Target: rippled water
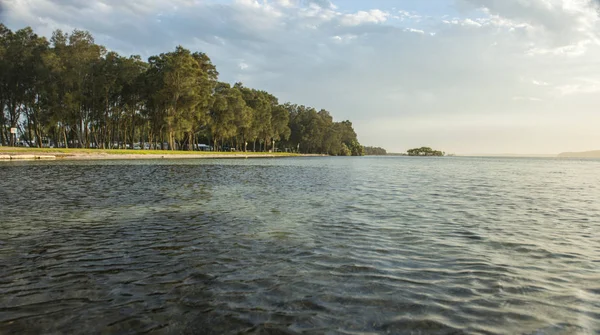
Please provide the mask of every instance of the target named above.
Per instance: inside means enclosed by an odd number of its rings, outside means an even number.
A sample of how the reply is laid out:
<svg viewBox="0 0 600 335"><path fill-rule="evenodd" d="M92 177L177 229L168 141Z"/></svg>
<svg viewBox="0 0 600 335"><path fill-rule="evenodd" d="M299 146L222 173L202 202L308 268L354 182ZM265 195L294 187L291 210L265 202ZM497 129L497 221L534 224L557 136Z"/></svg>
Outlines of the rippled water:
<svg viewBox="0 0 600 335"><path fill-rule="evenodd" d="M368 157L364 158L299 158L264 160L226 160L0 163L0 334L45 333L210 333L451 334L600 334L600 161L541 159Z"/></svg>

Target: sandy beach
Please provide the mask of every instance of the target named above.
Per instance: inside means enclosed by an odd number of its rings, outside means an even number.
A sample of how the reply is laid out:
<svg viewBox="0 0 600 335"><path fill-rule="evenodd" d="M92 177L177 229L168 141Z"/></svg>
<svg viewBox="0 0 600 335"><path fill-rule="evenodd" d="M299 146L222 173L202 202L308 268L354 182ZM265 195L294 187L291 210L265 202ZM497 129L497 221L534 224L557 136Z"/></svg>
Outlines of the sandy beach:
<svg viewBox="0 0 600 335"><path fill-rule="evenodd" d="M197 152L177 151L155 150L111 150L89 149L48 149L0 147L0 160L4 161L19 160L119 160L186 159L220 159L227 158L236 159L259 158L277 158L307 156L323 156L321 155L302 155L291 153L232 152Z"/></svg>

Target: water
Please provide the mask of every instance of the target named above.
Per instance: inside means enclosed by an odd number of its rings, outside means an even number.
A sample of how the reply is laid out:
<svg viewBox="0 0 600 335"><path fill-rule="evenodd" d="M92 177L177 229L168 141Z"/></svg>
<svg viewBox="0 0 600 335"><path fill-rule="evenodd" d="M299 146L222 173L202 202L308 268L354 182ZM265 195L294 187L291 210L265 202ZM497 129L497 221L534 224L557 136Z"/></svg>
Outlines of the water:
<svg viewBox="0 0 600 335"><path fill-rule="evenodd" d="M600 160L368 157L364 158L298 158L263 160L218 160L2 163L0 169L0 334L54 333L253 334L323 333L332 334L600 334Z"/></svg>

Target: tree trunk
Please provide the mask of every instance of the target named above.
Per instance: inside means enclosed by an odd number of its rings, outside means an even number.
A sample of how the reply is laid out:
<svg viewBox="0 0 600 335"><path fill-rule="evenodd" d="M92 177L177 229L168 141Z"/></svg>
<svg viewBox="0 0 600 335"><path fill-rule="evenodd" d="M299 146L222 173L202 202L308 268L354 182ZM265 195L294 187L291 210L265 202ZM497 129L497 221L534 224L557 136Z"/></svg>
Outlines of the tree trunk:
<svg viewBox="0 0 600 335"><path fill-rule="evenodd" d="M78 142L78 147L81 147L83 143L83 135L84 121L80 114L78 129L79 127L79 131L77 133L79 144ZM81 111L80 112L81 114Z"/></svg>
<svg viewBox="0 0 600 335"><path fill-rule="evenodd" d="M42 148L43 146L43 141L42 130L37 117L34 120L34 130L37 142L37 146L38 148Z"/></svg>
<svg viewBox="0 0 600 335"><path fill-rule="evenodd" d="M87 124L87 121L84 121L84 140L83 147L88 148L89 148L89 141L90 143L89 136L89 128Z"/></svg>
<svg viewBox="0 0 600 335"><path fill-rule="evenodd" d="M133 111L131 115L131 140L130 144L132 150L134 146L135 136L135 111Z"/></svg>
<svg viewBox="0 0 600 335"><path fill-rule="evenodd" d="M69 148L68 144L67 135L66 128L63 128L63 133L65 144L65 148Z"/></svg>
<svg viewBox="0 0 600 335"><path fill-rule="evenodd" d="M6 123L4 112L5 105L4 101L0 101L0 141L2 145L2 146L6 146L7 142L6 133L4 130Z"/></svg>

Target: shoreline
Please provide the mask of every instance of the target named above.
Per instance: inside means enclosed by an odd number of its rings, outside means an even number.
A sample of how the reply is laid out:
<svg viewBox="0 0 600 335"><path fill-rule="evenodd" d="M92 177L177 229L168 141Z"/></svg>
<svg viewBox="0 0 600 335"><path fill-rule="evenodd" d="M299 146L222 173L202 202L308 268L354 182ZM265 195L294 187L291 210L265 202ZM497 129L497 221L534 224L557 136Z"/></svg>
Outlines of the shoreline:
<svg viewBox="0 0 600 335"><path fill-rule="evenodd" d="M322 157L326 155L310 154L280 153L240 152L197 152L175 151L151 150L138 151L130 150L73 149L47 149L25 148L4 148L0 147L0 161L63 160L151 160L174 159L237 159L260 158L312 157Z"/></svg>

